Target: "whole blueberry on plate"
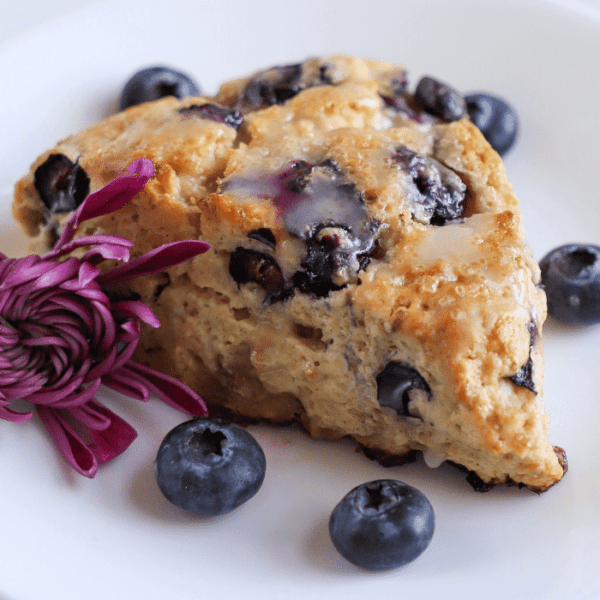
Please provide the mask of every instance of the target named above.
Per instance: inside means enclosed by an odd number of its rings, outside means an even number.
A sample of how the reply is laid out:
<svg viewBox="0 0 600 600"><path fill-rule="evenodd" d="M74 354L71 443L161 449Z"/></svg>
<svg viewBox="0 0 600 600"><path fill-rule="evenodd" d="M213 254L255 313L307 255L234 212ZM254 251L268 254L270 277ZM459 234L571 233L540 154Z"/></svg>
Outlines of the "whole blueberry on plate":
<svg viewBox="0 0 600 600"><path fill-rule="evenodd" d="M164 66L154 66L140 70L129 79L123 88L120 99L120 110L142 103L152 101L168 96L179 98L200 95L200 90L197 84L186 74Z"/></svg>
<svg viewBox="0 0 600 600"><path fill-rule="evenodd" d="M486 93L477 93L465 96L467 111L473 123L478 127L492 147L502 156L511 149L517 137L519 123L515 109L503 99Z"/></svg>
<svg viewBox="0 0 600 600"><path fill-rule="evenodd" d="M333 543L342 556L355 565L369 570L382 570L400 567L409 563L422 554L429 544L434 533L435 519L433 508L427 498L417 489L400 481L389 479L384 479L361 484L349 492L333 510L329 523L330 536Z"/></svg>
<svg viewBox="0 0 600 600"><path fill-rule="evenodd" d="M229 513L255 495L263 484L266 468L266 460L263 450L251 434L237 425L217 419L194 419L178 425L167 434L159 448L155 464L156 479L159 487L166 498L175 505L201 516L211 516Z"/></svg>
<svg viewBox="0 0 600 600"><path fill-rule="evenodd" d="M569 324L578 325L591 325L600 322L600 246L588 244L568 244L559 247L548 253L540 262L542 282L546 290L549 314L558 321Z"/></svg>
<svg viewBox="0 0 600 600"><path fill-rule="evenodd" d="M450 122L460 119L465 115L465 103L464 99L459 92L447 84L429 76L425 76L420 79L415 90L414 98L417 103L428 113L444 120Z"/></svg>

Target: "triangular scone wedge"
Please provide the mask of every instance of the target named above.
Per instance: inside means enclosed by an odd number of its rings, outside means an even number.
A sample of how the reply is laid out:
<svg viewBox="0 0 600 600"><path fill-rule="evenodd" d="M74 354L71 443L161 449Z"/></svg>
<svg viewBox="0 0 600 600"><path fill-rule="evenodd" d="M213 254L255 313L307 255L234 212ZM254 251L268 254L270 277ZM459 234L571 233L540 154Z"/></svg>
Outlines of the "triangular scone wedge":
<svg viewBox="0 0 600 600"><path fill-rule="evenodd" d="M543 492L562 478L564 469L547 437L548 419L542 403L543 370L542 326L546 316L545 295L539 284L539 270L525 242L520 208L499 157L467 118L448 123L419 111L407 90L405 69L385 63L337 56L267 71L224 85L217 98L165 99L126 110L62 142L35 162L30 173L17 184L14 213L41 250L50 247L67 215L52 212L51 199L41 200L40 167L59 154L89 178L91 191L103 186L137 157L154 161L155 176L129 206L88 226L86 232L113 232L135 241L137 253L176 239L203 238L213 250L164 274L133 282L123 294L138 293L162 321L159 329L145 331L138 357L199 390L214 414L279 422L300 421L313 436L353 437L369 455L389 463L412 459L420 450L429 464L451 461L467 470L476 490L507 482Z"/></svg>

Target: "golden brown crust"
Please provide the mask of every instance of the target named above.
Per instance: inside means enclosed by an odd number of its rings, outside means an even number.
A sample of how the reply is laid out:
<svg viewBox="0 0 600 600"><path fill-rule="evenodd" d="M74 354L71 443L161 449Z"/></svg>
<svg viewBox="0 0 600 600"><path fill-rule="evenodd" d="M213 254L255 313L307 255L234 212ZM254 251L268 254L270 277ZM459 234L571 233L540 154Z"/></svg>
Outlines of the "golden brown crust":
<svg viewBox="0 0 600 600"><path fill-rule="evenodd" d="M169 276L151 276L132 284L161 319L161 329L145 332L138 358L174 375L199 390L219 410L253 419L301 422L313 436L351 437L377 457L411 456L421 450L430 461L449 460L472 472L486 485L511 481L541 492L560 480L564 472L547 438L548 421L542 403L543 369L541 332L546 315L545 295L539 286L539 271L525 242L520 209L501 160L470 121L420 123L386 106L381 96L403 69L383 62L336 56L304 66L306 82L325 64L332 84L308 87L281 104L251 110L238 99L251 77L225 84L215 100L246 111L240 130L222 123L182 116L180 109L209 99L166 99L127 110L58 144L54 150L78 161L91 178L93 190L103 186L135 158L148 157L155 163L155 176L129 206L90 225L92 229L116 233L136 241L136 253L175 239L203 238L214 248L208 253L170 271ZM299 160L315 166L328 164L330 181L338 177L359 193L367 217L378 226L375 245L357 272L345 267L335 274L341 287L319 295L291 284L302 269L308 240L287 226L273 181ZM393 155L400 147L417 154L466 189L464 217L440 226L432 225L416 199L415 185ZM426 380L431 394L411 395L411 414L402 414L378 404L377 376L391 361L410 365ZM235 282L229 270L232 253L241 247L275 259L288 288L274 300L259 281ZM33 171L49 156L45 153L16 188L14 215L42 247L49 243L47 219L33 185ZM515 383L514 377L531 360L531 388ZM268 227L277 242L273 248L248 233Z"/></svg>

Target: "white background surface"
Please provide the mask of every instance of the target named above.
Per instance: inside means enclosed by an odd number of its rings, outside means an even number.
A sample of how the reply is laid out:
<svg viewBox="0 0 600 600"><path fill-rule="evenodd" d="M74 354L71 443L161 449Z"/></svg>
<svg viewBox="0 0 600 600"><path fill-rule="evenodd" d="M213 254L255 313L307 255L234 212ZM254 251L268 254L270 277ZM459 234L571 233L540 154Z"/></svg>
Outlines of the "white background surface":
<svg viewBox="0 0 600 600"><path fill-rule="evenodd" d="M292 429L252 428L267 453L268 471L264 486L252 501L230 516L200 521L170 506L156 489L151 465L160 440L183 416L155 402L145 406L110 395L106 401L138 429L140 436L126 454L102 468L94 480L82 478L64 466L36 420L20 425L0 421L0 541L0 600L218 598L304 599L425 598L568 600L600 599L600 451L597 371L600 329L567 329L549 321L545 327L546 361L545 401L551 420L550 441L567 449L571 469L561 484L540 496L521 490L500 488L483 495L472 492L460 474L446 465L432 472L422 463L386 470L355 453L353 445L317 442ZM336 51L383 58L410 66L413 82L424 73L439 76L465 92L483 90L507 96L520 112L522 131L515 150L506 158L507 169L522 203L527 233L537 259L562 242L600 242L600 192L597 185L600 127L600 2L378 0L287 3L271 0L253 4L234 0L215 2L81 2L58 0L52 3L5 3L0 18L0 160L0 251L15 255L23 249L21 236L9 217L11 188L36 156L59 139L113 112L122 84L137 68L163 62L190 72L209 93L224 79L267 66ZM365 573L342 561L328 542L327 521L332 508L352 486L378 477L396 477L416 486L430 498L436 512L436 535L426 554L402 570L379 574Z"/></svg>
<svg viewBox="0 0 600 600"><path fill-rule="evenodd" d="M0 20L0 44L19 36L23 33L36 27L61 18L65 15L81 9L85 10L88 6L101 3L102 0L54 0L50 2L43 0L22 0L18 2L11 0L3 0L0 4L2 11L2 16ZM600 0L548 0L555 4L584 13L591 14L600 9ZM189 6L201 6L211 2L202 2L188 2ZM127 4L127 0L123 0L123 4ZM485 3L488 0L480 0Z"/></svg>

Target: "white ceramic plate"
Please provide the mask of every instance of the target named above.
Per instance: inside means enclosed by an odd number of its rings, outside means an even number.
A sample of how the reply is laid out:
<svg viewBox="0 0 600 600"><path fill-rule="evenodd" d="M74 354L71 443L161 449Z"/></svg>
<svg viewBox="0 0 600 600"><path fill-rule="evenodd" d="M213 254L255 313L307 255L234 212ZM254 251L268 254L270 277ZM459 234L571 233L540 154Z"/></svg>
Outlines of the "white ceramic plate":
<svg viewBox="0 0 600 600"><path fill-rule="evenodd" d="M579 599L600 597L600 451L597 353L600 347L600 328L568 329L549 322L545 329L547 364L545 402L551 419L550 440L568 451L570 471L561 483L540 497L524 490L500 488L483 495L473 492L459 472L446 466L431 471L422 462L388 470L357 454L351 444L314 441L295 429L252 428L267 453L268 471L264 485L253 500L230 516L199 521L168 504L155 486L152 464L158 444L169 429L185 417L155 402L145 406L113 395L106 400L140 431L135 445L88 480L67 469L35 419L20 425L0 421L0 600L219 598L269 599L458 598ZM538 259L550 249L565 242L600 242L600 203L598 179L600 120L597 103L600 96L600 16L546 2L370 0L305 0L290 5L280 0L199 2L146 0L123 3L119 0L91 6L38 29L0 49L0 211L0 251L13 255L23 252L23 240L10 218L10 189L37 155L61 138L113 112L123 82L138 68L157 63L170 64L192 73L210 93L221 81L256 69L324 53L342 52L381 58L409 65L414 81L425 73L438 76L464 91L486 90L508 97L520 111L522 135L505 163L523 206L529 240ZM354 568L338 556L328 540L327 521L333 507L354 485L379 477L397 477L423 490L437 511L436 533L430 547L417 561L400 570L373 575Z"/></svg>

